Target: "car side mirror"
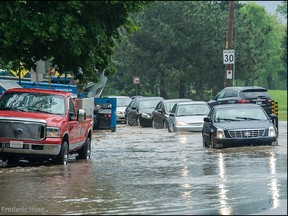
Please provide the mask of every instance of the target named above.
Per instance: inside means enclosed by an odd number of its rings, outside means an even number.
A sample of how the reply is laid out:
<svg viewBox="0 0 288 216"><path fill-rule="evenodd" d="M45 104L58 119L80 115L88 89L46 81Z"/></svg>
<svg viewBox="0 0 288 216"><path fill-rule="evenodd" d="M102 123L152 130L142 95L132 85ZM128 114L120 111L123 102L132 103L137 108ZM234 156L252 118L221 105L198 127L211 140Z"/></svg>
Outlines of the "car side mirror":
<svg viewBox="0 0 288 216"><path fill-rule="evenodd" d="M204 119L204 122L212 122L211 118L209 117L204 117L203 121Z"/></svg>
<svg viewBox="0 0 288 216"><path fill-rule="evenodd" d="M279 117L275 114L271 114L269 115L271 119L272 120L277 119Z"/></svg>
<svg viewBox="0 0 288 216"><path fill-rule="evenodd" d="M175 114L174 113L170 113L169 116L174 117L175 117Z"/></svg>

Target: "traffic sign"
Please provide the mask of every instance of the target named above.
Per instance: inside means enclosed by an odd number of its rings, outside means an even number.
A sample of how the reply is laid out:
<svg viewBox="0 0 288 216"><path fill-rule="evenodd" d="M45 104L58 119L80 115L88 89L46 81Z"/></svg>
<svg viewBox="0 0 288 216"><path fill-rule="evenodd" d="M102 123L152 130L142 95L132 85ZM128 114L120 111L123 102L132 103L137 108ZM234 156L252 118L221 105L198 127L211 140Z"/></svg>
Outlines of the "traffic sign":
<svg viewBox="0 0 288 216"><path fill-rule="evenodd" d="M232 75L233 76L232 70L227 70L227 74L226 78L228 79L232 79Z"/></svg>
<svg viewBox="0 0 288 216"><path fill-rule="evenodd" d="M234 64L234 50L223 50L223 63L226 64Z"/></svg>
<svg viewBox="0 0 288 216"><path fill-rule="evenodd" d="M133 77L133 84L140 84L140 78L138 77Z"/></svg>

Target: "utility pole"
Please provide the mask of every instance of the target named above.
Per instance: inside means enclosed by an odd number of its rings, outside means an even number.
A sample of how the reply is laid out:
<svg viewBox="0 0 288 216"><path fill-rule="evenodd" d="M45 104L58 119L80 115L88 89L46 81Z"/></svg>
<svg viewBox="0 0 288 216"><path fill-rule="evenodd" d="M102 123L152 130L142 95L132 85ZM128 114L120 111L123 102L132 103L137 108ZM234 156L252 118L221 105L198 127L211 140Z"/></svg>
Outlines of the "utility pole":
<svg viewBox="0 0 288 216"><path fill-rule="evenodd" d="M226 44L226 50L231 50L233 46L232 47L233 35L233 27L234 9L234 1L229 1L229 12L227 24ZM227 87L232 86L232 77L234 76L233 71L233 64L225 64L224 87ZM234 62L234 59L233 60Z"/></svg>

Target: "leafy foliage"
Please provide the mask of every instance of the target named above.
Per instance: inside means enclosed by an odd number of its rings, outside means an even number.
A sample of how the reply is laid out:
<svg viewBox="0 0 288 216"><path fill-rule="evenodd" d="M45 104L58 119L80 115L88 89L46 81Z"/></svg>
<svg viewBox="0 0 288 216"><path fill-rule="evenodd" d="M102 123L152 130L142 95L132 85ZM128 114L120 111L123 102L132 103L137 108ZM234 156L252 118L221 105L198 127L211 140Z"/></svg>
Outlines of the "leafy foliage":
<svg viewBox="0 0 288 216"><path fill-rule="evenodd" d="M130 17L130 13L136 12L144 9L147 2L141 1L36 1L2 1L0 9L0 49L5 51L0 53L0 58L2 65L6 65L11 61L13 70L18 68L21 62L26 68L35 68L35 61L40 60L51 60L53 64L58 66L60 73L66 70L72 70L80 81L89 80L97 80L96 71L105 71L106 75L113 74L115 70L111 66L111 56L115 48L116 40L121 39L120 27L122 27L129 33L134 32L137 28ZM76 72L81 68L84 75Z"/></svg>
<svg viewBox="0 0 288 216"><path fill-rule="evenodd" d="M109 80L105 93L111 94L118 90L123 94L133 95L134 89L132 82L132 76L139 76L141 81L141 95L159 95L166 98L187 97L197 100L207 100L224 86L225 67L223 63L223 51L225 47L229 1L156 1L144 10L136 14L133 19L142 28L129 37L126 37L124 42L118 45L117 51L113 58L118 72ZM260 85L267 88L287 88L284 78L288 71L283 68L286 64L282 58L284 50L281 43L285 32L285 26L279 22L276 16L270 15L261 7L252 2L235 4L234 23L234 40L233 47L235 51L235 85Z"/></svg>

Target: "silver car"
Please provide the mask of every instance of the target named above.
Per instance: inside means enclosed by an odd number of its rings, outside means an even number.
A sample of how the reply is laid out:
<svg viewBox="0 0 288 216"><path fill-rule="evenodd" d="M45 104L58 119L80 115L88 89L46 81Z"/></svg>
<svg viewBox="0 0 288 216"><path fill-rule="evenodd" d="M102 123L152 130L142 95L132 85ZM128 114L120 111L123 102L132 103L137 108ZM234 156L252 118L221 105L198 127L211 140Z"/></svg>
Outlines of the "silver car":
<svg viewBox="0 0 288 216"><path fill-rule="evenodd" d="M116 98L116 122L125 122L125 110L127 106L128 106L132 99L128 96L109 96L106 98Z"/></svg>
<svg viewBox="0 0 288 216"><path fill-rule="evenodd" d="M210 110L210 106L204 101L193 101L189 102L184 102L176 103L173 107L169 115L168 122L168 131L171 132L186 131L190 132L194 131L201 132L203 127L204 119L208 114Z"/></svg>

